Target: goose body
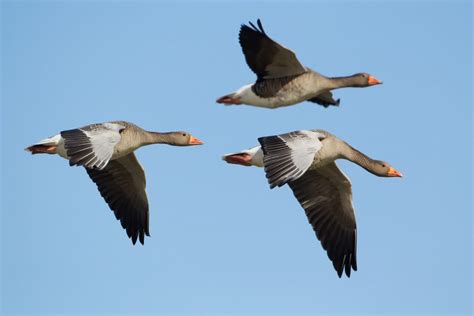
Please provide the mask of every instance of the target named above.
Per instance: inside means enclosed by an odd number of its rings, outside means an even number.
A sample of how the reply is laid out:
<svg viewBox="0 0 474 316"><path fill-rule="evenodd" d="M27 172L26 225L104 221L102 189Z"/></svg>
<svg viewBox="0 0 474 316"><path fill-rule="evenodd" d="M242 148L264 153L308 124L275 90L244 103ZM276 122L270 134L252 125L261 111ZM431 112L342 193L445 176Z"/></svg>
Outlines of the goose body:
<svg viewBox="0 0 474 316"><path fill-rule="evenodd" d="M109 122L89 125L77 129L67 130L48 138L42 140L37 143L25 149L33 154L56 154L68 160L70 165L83 166L91 179L97 186L100 193L116 216L134 245L138 239L144 245L144 235L149 236L149 207L145 189L146 185L145 173L133 152L140 147L153 144L168 144L178 146L202 145L202 142L186 132L176 132L166 133L148 132L134 124L124 121Z"/></svg>
<svg viewBox="0 0 474 316"><path fill-rule="evenodd" d="M275 108L288 106L296 104L306 100L311 100L322 94L324 90L320 88L322 79L314 72L309 70L290 81L275 79L271 79L245 85L236 92L232 94L232 98L238 99L240 103L267 108ZM339 102L333 99L331 92L327 91L317 100L320 104L326 106L339 104ZM324 94L329 98L324 102Z"/></svg>
<svg viewBox="0 0 474 316"><path fill-rule="evenodd" d="M258 27L250 22L250 26L242 25L240 30L239 39L247 64L257 76L257 82L246 85L235 92L226 95L217 99L217 102L227 105L238 104L244 104L268 108L277 108L296 104L305 101L313 102L326 107L332 105L336 106L340 103L339 99L334 99L331 90L346 87L366 87L382 83L374 77L366 73L359 73L351 76L331 78L322 75L302 65L298 60L294 52L274 41L266 34L259 19L257 23Z"/></svg>
<svg viewBox="0 0 474 316"><path fill-rule="evenodd" d="M223 159L228 163L264 167L265 172L270 188L279 187L288 183L296 198L305 211L309 221L339 276L344 272L349 278L352 270L357 271L356 248L357 232L355 214L352 202L352 186L350 180L336 165L335 160L344 159L354 162L375 175L382 177L399 177L403 176L386 162L371 159L335 136L323 130L302 130L284 134L258 138L260 145L248 150L225 155Z"/></svg>

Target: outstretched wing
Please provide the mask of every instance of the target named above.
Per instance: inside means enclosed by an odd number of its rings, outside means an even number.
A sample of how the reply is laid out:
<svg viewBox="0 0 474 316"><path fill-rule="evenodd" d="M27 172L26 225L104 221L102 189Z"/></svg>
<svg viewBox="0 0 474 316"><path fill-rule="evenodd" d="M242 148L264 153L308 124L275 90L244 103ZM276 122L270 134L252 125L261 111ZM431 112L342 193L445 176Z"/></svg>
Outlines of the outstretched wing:
<svg viewBox="0 0 474 316"><path fill-rule="evenodd" d="M242 25L239 34L239 40L248 65L255 74L257 75L258 79L271 79L297 75L304 73L306 69L298 60L294 52L284 47L271 39L264 31L259 18L257 21L258 28L253 23L249 22L250 26Z"/></svg>
<svg viewBox="0 0 474 316"><path fill-rule="evenodd" d="M271 188L283 185L289 181L295 180L303 175L313 163L316 152L322 147L321 140L326 137L318 132L302 130L274 136L262 137L258 139L262 147L264 155L264 167L267 178Z"/></svg>
<svg viewBox="0 0 474 316"><path fill-rule="evenodd" d="M85 168L92 181L96 184L101 195L115 214L116 218L121 222L122 227L126 230L128 237L132 239L133 244L136 244L137 237L143 245L144 243L144 235L149 236L149 209L147 197L145 189L146 185L146 181L144 171L134 154L135 153L131 153L123 157L110 161L103 170Z"/></svg>
<svg viewBox="0 0 474 316"><path fill-rule="evenodd" d="M107 164L112 157L115 145L121 140L120 131L126 128L125 126L115 123L103 123L101 124L93 124L81 128L63 131L60 133L62 138L64 139L64 144L69 160L69 165L81 165L90 168L96 168L100 170L104 169Z"/></svg>
<svg viewBox="0 0 474 316"><path fill-rule="evenodd" d="M357 235L355 213L352 204L352 195L351 184L349 180L340 170L334 162L323 167L306 172L302 177L288 183L298 201L305 211L307 217L323 247L327 252L328 256L332 262L340 278L344 270L347 276L350 277L351 271L351 266L354 271L357 271L356 252L356 243Z"/></svg>

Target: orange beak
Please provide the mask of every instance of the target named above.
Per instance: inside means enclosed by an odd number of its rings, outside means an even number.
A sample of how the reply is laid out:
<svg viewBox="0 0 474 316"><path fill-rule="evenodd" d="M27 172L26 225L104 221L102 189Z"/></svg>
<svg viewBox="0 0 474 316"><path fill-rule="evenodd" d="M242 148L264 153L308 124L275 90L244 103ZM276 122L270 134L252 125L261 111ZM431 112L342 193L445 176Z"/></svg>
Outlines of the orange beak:
<svg viewBox="0 0 474 316"><path fill-rule="evenodd" d="M370 75L368 78L368 84L370 85L374 85L381 84L384 82L380 81L373 76Z"/></svg>
<svg viewBox="0 0 474 316"><path fill-rule="evenodd" d="M191 136L190 135L189 144L192 145L202 145L203 143L202 141L195 137Z"/></svg>
<svg viewBox="0 0 474 316"><path fill-rule="evenodd" d="M403 177L403 175L399 172L393 168L391 167L390 167L388 172L388 176L393 177Z"/></svg>

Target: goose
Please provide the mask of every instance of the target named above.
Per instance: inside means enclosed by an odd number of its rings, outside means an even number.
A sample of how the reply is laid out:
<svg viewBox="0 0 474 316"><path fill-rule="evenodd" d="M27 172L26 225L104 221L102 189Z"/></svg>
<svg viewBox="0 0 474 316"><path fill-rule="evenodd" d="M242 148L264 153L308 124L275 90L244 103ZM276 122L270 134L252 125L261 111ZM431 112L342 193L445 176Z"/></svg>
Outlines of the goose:
<svg viewBox="0 0 474 316"><path fill-rule="evenodd" d="M108 122L88 125L80 128L62 131L58 134L40 141L26 148L32 154L56 154L68 160L70 166L83 166L91 179L97 186L101 195L114 213L134 245L138 239L143 245L145 235L149 237L149 206L145 189L146 183L144 170L133 152L140 147L153 144L167 144L175 146L190 146L203 144L200 140L185 132L170 132L166 133L150 132L143 129L134 124L124 121Z"/></svg>
<svg viewBox="0 0 474 316"><path fill-rule="evenodd" d="M325 107L340 105L340 99L334 100L331 90L347 87L367 87L383 83L368 73L358 73L350 76L330 78L322 75L301 64L293 51L274 41L265 32L259 18L256 26L250 21L250 26L241 25L239 39L246 61L250 69L258 76L255 83L246 85L234 92L218 98L215 102L226 105L237 105L244 104L266 108L277 108L296 104L305 101L316 103Z"/></svg>
<svg viewBox="0 0 474 316"><path fill-rule="evenodd" d="M263 137L258 138L260 145L240 152L228 154L222 157L228 164L263 167L271 189L288 184L296 198L304 210L310 223L340 278L345 270L346 277L350 277L351 269L357 271L356 248L357 231L355 214L352 202L352 192L350 179L336 166L335 159L345 159L357 164L371 173L380 177L402 177L401 173L396 170L387 162L372 159L325 130L300 130L280 135Z"/></svg>

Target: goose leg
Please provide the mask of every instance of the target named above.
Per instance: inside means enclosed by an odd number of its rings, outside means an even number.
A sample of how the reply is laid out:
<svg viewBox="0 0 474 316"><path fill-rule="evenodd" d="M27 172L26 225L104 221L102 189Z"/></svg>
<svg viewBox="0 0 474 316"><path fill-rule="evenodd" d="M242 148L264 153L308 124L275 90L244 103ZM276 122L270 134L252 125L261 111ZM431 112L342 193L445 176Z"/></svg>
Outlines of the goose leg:
<svg viewBox="0 0 474 316"><path fill-rule="evenodd" d="M41 154L39 153L48 154L56 154L57 145L34 145L27 148L25 149L33 154Z"/></svg>
<svg viewBox="0 0 474 316"><path fill-rule="evenodd" d="M236 154L233 154L225 156L222 158L228 163L233 164L237 164L246 166L250 166L251 165L250 161L251 163L252 156L246 153L240 153Z"/></svg>
<svg viewBox="0 0 474 316"><path fill-rule="evenodd" d="M241 101L240 97L233 97L233 93L229 95L223 96L216 100L217 103L229 105L234 105L232 104L238 105L242 104Z"/></svg>

